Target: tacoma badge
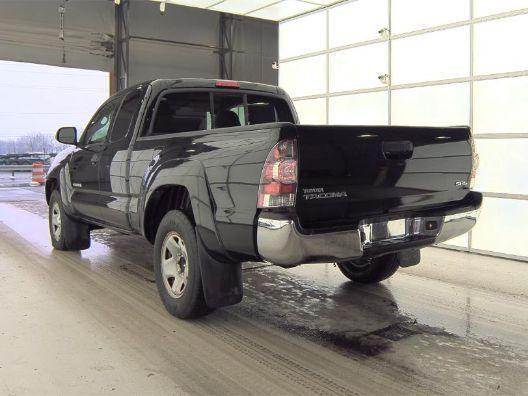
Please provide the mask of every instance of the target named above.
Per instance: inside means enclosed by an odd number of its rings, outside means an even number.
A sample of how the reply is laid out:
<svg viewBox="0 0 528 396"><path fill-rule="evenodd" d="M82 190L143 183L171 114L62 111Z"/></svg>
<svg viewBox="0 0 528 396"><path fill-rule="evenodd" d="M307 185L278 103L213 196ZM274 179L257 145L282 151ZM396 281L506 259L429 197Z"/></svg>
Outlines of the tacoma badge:
<svg viewBox="0 0 528 396"><path fill-rule="evenodd" d="M331 192L325 193L323 188L305 188L307 189L303 189L303 196L305 200L319 199L338 198L347 197L347 193L345 191L339 192Z"/></svg>

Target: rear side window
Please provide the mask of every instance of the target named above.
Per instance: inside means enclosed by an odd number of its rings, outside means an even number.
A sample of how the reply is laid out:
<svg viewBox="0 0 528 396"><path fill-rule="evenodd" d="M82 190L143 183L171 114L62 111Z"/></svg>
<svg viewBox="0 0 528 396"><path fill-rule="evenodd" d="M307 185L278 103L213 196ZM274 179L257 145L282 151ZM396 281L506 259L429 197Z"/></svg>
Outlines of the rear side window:
<svg viewBox="0 0 528 396"><path fill-rule="evenodd" d="M162 97L158 104L156 113L152 129L152 134L157 135L212 129L212 121L210 99L209 93L185 92L183 93L170 93Z"/></svg>
<svg viewBox="0 0 528 396"><path fill-rule="evenodd" d="M111 135L111 143L120 140L127 135L129 131L136 121L140 106L142 97L142 91L138 89L128 94L126 98L125 98L117 115Z"/></svg>

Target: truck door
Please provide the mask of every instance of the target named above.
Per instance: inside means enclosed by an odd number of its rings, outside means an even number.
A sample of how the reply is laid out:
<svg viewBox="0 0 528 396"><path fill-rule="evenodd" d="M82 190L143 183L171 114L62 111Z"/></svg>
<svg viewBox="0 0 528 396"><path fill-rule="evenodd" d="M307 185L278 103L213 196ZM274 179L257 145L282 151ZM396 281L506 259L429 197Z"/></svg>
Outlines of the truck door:
<svg viewBox="0 0 528 396"><path fill-rule="evenodd" d="M79 142L78 149L74 151L70 159L70 176L73 192L71 200L74 208L80 215L98 220L100 219L100 197L98 167L100 158L106 147L107 143L107 136L115 117L116 112L123 98L122 96L110 100L103 104L90 121L85 130Z"/></svg>
<svg viewBox="0 0 528 396"><path fill-rule="evenodd" d="M124 229L131 229L128 217L128 208L131 197L127 178L128 167L127 156L140 106L144 95L144 87L139 87L126 95L117 114L105 149L101 154L99 161L99 188L101 192L101 218L107 224Z"/></svg>

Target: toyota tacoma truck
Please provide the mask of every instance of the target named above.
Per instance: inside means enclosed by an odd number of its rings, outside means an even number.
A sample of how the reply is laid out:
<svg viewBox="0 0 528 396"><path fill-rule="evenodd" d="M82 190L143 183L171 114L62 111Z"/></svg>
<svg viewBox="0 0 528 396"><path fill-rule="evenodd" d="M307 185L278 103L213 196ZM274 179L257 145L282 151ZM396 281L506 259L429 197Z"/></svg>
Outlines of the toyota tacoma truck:
<svg viewBox="0 0 528 396"><path fill-rule="evenodd" d="M286 268L308 263L334 263L352 281L363 283L379 282L393 275L398 268L419 264L420 249L466 233L475 224L483 195L471 190L477 164L469 127L339 126L300 125L291 99L281 88L256 83L202 79L161 79L143 83L117 93L99 108L81 135L72 127L60 128L56 140L71 146L55 158L47 174L46 197L49 207L49 227L53 248L60 250L82 250L90 247L90 231L100 228L109 228L125 233L143 235L154 247L154 270L158 291L169 313L181 318L198 317L216 308L240 302L243 296L241 262L263 260Z"/></svg>

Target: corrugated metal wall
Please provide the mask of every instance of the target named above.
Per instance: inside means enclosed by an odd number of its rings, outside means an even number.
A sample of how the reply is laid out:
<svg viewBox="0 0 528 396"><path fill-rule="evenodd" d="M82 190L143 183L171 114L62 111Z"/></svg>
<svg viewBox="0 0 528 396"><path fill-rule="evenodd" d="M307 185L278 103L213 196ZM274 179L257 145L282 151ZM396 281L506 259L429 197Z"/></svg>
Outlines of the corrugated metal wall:
<svg viewBox="0 0 528 396"><path fill-rule="evenodd" d="M113 70L113 56L114 10L113 2L103 0L87 1L71 0L66 4L65 27L65 41L59 40L59 14L58 9L61 1L55 0L1 0L0 5L0 59L63 66L109 71Z"/></svg>
<svg viewBox="0 0 528 396"><path fill-rule="evenodd" d="M113 72L114 2L106 0L69 0L66 4L64 41L59 39L59 7L63 0L1 0L0 5L0 59L100 70ZM131 0L129 14L129 28L132 36L213 46L218 46L220 14L215 12L167 4L165 15L161 15L157 3L145 0ZM219 77L218 55L214 49L134 38L130 42L130 61L129 80L130 84L153 78L172 77ZM276 23L248 18L237 17L233 43L235 49L239 51L233 57L233 78L275 84L278 80L277 71L270 66L278 57L278 28Z"/></svg>

